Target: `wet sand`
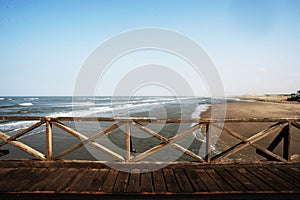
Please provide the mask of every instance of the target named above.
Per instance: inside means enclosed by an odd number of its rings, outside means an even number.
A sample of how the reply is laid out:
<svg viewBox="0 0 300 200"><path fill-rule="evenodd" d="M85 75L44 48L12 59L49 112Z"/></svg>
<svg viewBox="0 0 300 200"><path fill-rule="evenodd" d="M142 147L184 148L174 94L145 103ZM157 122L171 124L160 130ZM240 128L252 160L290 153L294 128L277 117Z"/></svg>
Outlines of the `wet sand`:
<svg viewBox="0 0 300 200"><path fill-rule="evenodd" d="M277 118L300 118L300 103L292 103L284 101L278 102L263 100L265 101L247 102L234 102L226 103L226 118L270 118L268 117ZM266 128L275 123L265 123L261 122L259 123L249 122L247 123L229 123L225 124L226 127L237 132L246 137L249 137ZM218 142L216 142L216 147L221 151L222 151L240 142L241 141L228 134L223 130L221 133L220 137L218 137L218 131L215 130L217 136L213 139ZM255 161L265 159L262 157L257 155L254 148L252 147L246 149L239 152L228 158L238 160L242 160ZM300 130L293 127L291 130L291 154L300 154ZM273 140L279 132L279 131L276 132L256 143L266 148ZM211 118L211 107L209 110L201 114L201 118ZM274 153L275 152L281 155L282 153L282 143L275 149ZM217 110L225 104L214 104L212 107ZM218 118L218 113L214 113L214 117Z"/></svg>

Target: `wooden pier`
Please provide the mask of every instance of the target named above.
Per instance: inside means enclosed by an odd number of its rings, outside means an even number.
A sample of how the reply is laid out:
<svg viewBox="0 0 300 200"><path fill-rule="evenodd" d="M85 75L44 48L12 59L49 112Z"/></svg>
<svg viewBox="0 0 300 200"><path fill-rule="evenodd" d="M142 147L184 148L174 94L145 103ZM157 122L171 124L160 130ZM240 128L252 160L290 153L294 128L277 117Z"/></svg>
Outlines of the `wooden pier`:
<svg viewBox="0 0 300 200"><path fill-rule="evenodd" d="M35 124L13 135L8 134L0 131L0 147L8 145L14 146L35 157L35 159L0 159L0 199L108 199L215 199L226 199L230 198L247 199L251 198L260 199L295 199L300 198L300 165L299 152L294 152L291 146L292 139L297 132L291 130L300 128L300 119L259 119L255 118L249 119L164 119L142 118L59 118L37 117L8 117L2 116L0 120L21 121L37 121ZM64 156L87 144L115 159L115 162L101 161L85 161L60 159ZM200 128L206 129L205 136L206 157L202 157L177 143L179 139L188 135ZM95 140L121 126L125 126L125 154L114 151L96 142ZM131 140L131 126L135 126L162 142L143 152L137 154L133 152ZM145 161L145 159L166 146L170 146L195 160L186 162L176 161L170 163ZM62 123L64 121L107 121L114 123L90 137L84 135ZM228 134L240 141L216 155L212 154L210 142L213 137L210 127L222 129L222 134ZM53 125L79 139L78 143L54 155L53 148L52 127ZM144 122L151 123L195 123L193 126L169 138L144 126ZM45 124L45 132L46 144L44 152L38 151L17 139L42 125ZM227 127L227 123L261 123L272 123L267 128L247 137ZM227 159L248 147L252 147L262 159L254 162ZM265 146L258 142L274 133L272 142ZM282 148L278 154L278 147Z"/></svg>
<svg viewBox="0 0 300 200"><path fill-rule="evenodd" d="M78 199L82 198L87 199L128 199L132 198L143 199L207 199L216 198L220 199L237 198L242 199L257 198L266 199L270 198L283 199L300 198L300 163L286 164L263 163L245 164L210 164L206 165L193 163L188 164L184 163L180 163L172 164L167 167L154 171L147 172L148 168L154 167L148 164L134 165L123 164L127 169L131 169L131 173L109 168L102 163L88 162L60 161L39 161L9 160L0 162L1 169L0 174L1 179L0 184L0 199L6 199L20 198L25 199L59 199L63 198L70 199Z"/></svg>

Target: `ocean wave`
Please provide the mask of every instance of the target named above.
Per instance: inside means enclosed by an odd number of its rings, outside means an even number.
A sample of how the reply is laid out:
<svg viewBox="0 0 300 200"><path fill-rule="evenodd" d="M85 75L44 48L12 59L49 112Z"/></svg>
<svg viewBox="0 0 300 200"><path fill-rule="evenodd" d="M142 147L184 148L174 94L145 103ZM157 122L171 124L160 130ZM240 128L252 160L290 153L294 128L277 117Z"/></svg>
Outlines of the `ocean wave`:
<svg viewBox="0 0 300 200"><path fill-rule="evenodd" d="M88 98L89 100L100 101L104 101L111 100L111 98L110 97L107 97L103 98Z"/></svg>
<svg viewBox="0 0 300 200"><path fill-rule="evenodd" d="M0 98L0 100L5 100L5 98Z"/></svg>
<svg viewBox="0 0 300 200"><path fill-rule="evenodd" d="M227 98L227 101L240 102L241 100L242 99L236 98Z"/></svg>
<svg viewBox="0 0 300 200"><path fill-rule="evenodd" d="M26 98L23 98L23 100L39 100L39 98L35 97L30 97Z"/></svg>
<svg viewBox="0 0 300 200"><path fill-rule="evenodd" d="M207 111L208 109L211 105L209 104L201 104L196 107L195 111L192 115L192 118L200 118L200 114L203 112ZM202 129L198 129L191 134L193 134L195 139L203 143L206 143L206 138L202 133ZM215 153L215 154L219 154L220 152L216 147L215 145L210 145L210 147L211 151ZM190 126L193 126L197 123L194 123ZM199 156L201 153L199 149L199 151Z"/></svg>
<svg viewBox="0 0 300 200"><path fill-rule="evenodd" d="M146 103L138 104L134 104L128 103L130 104L126 104L118 105L114 107L102 106L104 107L97 107L89 108L89 110L95 111L95 113L107 112L121 110L125 109L129 109L139 107L152 105L154 104Z"/></svg>
<svg viewBox="0 0 300 200"><path fill-rule="evenodd" d="M0 130L8 132L6 131L9 131L10 132L24 129L32 125L38 121L18 121L16 122L11 122L0 124Z"/></svg>
<svg viewBox="0 0 300 200"><path fill-rule="evenodd" d="M17 105L21 106L32 106L33 104L29 102L30 103L21 103Z"/></svg>
<svg viewBox="0 0 300 200"><path fill-rule="evenodd" d="M206 111L211 106L208 104L201 104L197 106L195 110L192 114L191 116L193 119L197 119L201 117L200 116L201 113ZM199 129L195 131L194 130L193 134L196 140L197 139L198 141L205 142L205 137L202 135L201 130L202 129ZM198 123L192 123L191 127L197 124Z"/></svg>

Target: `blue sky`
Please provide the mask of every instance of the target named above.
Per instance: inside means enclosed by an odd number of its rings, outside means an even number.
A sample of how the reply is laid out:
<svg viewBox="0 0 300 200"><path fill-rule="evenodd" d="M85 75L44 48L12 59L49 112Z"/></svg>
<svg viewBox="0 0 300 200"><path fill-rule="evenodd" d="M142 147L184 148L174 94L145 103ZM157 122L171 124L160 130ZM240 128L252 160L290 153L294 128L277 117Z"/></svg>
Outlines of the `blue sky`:
<svg viewBox="0 0 300 200"><path fill-rule="evenodd" d="M92 51L104 41L122 32L145 27L155 27L171 29L190 37L202 47L213 61L221 77L227 95L273 93L289 93L300 89L300 1L282 0L232 0L204 1L148 0L130 1L120 0L104 1L64 0L58 1L0 0L0 96L21 95L72 95L77 76L84 62Z"/></svg>

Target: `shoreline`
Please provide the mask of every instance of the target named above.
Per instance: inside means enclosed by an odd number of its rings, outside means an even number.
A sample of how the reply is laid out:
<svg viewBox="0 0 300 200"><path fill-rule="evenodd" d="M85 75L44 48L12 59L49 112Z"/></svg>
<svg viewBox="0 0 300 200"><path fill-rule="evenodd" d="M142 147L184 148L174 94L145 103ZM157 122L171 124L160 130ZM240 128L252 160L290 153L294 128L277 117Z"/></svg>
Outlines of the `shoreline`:
<svg viewBox="0 0 300 200"><path fill-rule="evenodd" d="M281 103L296 104L300 102L295 101L287 101L288 98L292 96L290 95L283 95L277 94L279 95L246 95L234 96L234 98L237 98L241 100L249 100L263 102L268 102Z"/></svg>
<svg viewBox="0 0 300 200"><path fill-rule="evenodd" d="M206 111L201 113L200 116L202 118L210 118L211 114L212 108L216 111L214 114L217 119L222 115L217 112L219 107L221 109L225 103L226 109L226 118L300 118L300 103L284 103L264 101L252 101L254 102L246 101L241 101L239 102L234 102L220 103L212 104Z"/></svg>

